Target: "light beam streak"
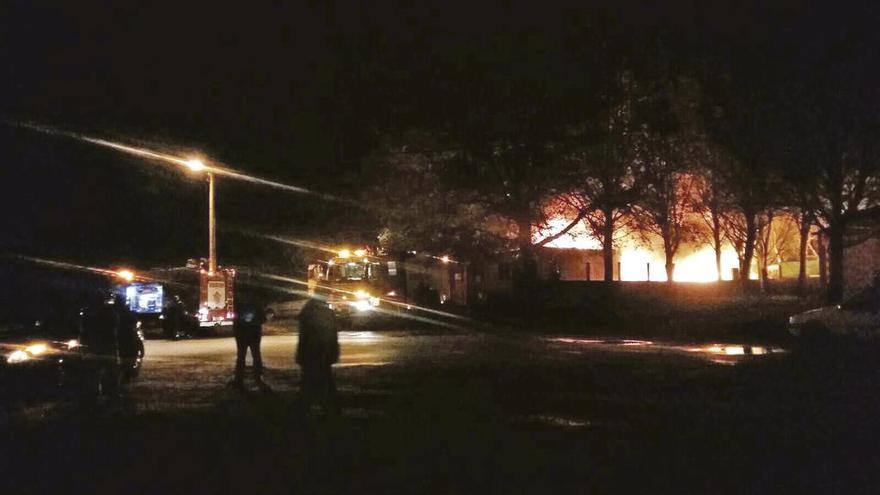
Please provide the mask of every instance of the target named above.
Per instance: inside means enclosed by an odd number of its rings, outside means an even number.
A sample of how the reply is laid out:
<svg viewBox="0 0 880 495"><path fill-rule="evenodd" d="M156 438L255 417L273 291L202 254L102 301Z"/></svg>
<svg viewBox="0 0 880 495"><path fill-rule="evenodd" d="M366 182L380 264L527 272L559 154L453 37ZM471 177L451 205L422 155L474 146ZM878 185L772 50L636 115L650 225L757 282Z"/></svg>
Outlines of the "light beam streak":
<svg viewBox="0 0 880 495"><path fill-rule="evenodd" d="M35 257L24 255L12 255L14 258L45 266L64 270L86 272L102 275L110 277L121 278L120 271L97 267L93 267L84 265ZM143 276L139 275L135 276L131 271L123 270L131 274L132 280L146 280Z"/></svg>
<svg viewBox="0 0 880 495"><path fill-rule="evenodd" d="M468 318L463 316L419 306L380 298L383 303L403 308L409 307L416 310L442 317L467 322L472 321ZM246 272L252 275L280 282L283 282L308 287L310 283L299 279L256 271L244 269L239 269L239 271ZM315 288L348 295L356 295L356 291L349 291L324 285L316 285ZM396 313L389 313L393 315L403 316ZM434 320L424 320L427 322L434 322ZM443 322L437 322L438 324ZM449 324L444 325L449 326Z"/></svg>
<svg viewBox="0 0 880 495"><path fill-rule="evenodd" d="M235 232L243 235L275 241L280 243L322 251L336 255L338 251L326 245L310 241L299 239L290 238L274 235L260 234L260 233L243 230L236 230Z"/></svg>
<svg viewBox="0 0 880 495"><path fill-rule="evenodd" d="M74 132L60 130L48 126L26 122L11 121L7 120L8 124L49 135L68 138L111 149L135 156L189 168L192 160L186 158L146 148L132 146L121 143ZM355 202L328 194L315 192L305 188L245 174L226 166L221 163L210 161L216 165L205 166L202 172L215 174L215 175L295 193L316 196L324 200L355 204Z"/></svg>

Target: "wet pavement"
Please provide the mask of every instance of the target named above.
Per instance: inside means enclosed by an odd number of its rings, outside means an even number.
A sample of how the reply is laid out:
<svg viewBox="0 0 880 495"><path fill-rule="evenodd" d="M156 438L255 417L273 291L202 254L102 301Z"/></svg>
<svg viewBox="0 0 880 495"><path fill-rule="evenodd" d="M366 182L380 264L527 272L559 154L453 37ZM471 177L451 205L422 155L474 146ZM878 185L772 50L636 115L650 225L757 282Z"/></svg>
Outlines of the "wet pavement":
<svg viewBox="0 0 880 495"><path fill-rule="evenodd" d="M591 350L595 352L633 352L653 354L668 354L707 360L712 363L732 365L751 361L756 358L765 358L789 352L782 347L766 344L710 343L693 344L643 340L634 339L555 337L549 337L547 341L557 344L566 352L572 352L571 349Z"/></svg>

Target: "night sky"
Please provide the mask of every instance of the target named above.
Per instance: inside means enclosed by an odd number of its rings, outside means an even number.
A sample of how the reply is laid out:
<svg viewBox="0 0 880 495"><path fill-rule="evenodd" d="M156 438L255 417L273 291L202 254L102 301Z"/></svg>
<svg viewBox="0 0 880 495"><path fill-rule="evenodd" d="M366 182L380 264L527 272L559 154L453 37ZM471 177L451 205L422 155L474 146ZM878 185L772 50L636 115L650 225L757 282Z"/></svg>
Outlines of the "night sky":
<svg viewBox="0 0 880 495"><path fill-rule="evenodd" d="M374 145L377 129L397 129L425 122L442 110L444 90L457 82L444 81L445 66L465 46L480 70L480 45L496 34L561 40L574 24L597 26L632 45L655 36L663 37L682 63L706 55L759 70L779 70L780 60L800 69L828 58L827 48L836 40L874 32L878 13L868 3L824 9L795 2L762 2L721 8L697 1L628 3L468 2L298 2L240 3L228 8L223 1L184 5L180 2L60 2L50 7L27 1L10 1L0 11L0 113L8 122L29 121L132 143L153 143L156 147L197 150L245 172L346 197L358 195L363 161ZM0 251L45 256L104 265L123 263L141 267L182 265L187 258L205 254L205 184L169 167L84 144L3 124L0 128ZM224 181L219 186L220 255L241 258L258 249L234 232L242 229L322 239L328 220L346 212L346 208L300 196Z"/></svg>

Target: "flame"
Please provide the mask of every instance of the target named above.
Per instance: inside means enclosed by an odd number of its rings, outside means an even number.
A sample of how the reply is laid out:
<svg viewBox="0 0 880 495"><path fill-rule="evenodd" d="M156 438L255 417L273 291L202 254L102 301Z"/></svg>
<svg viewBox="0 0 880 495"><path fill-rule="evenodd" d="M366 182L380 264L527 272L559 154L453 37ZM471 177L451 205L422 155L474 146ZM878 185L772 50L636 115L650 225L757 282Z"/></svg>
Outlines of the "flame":
<svg viewBox="0 0 880 495"><path fill-rule="evenodd" d="M650 264L650 281L667 281L664 258L661 252L655 252L636 247L622 249L620 256L621 281L648 281L648 264ZM717 281L717 274L714 250L709 247L704 247L675 261L673 280L677 282L700 282L705 283ZM722 280L732 280L732 269L739 267L738 259L734 250L726 245L722 252L721 260L722 270Z"/></svg>
<svg viewBox="0 0 880 495"><path fill-rule="evenodd" d="M620 261L620 281L648 281L650 264L650 281L667 281L664 253L661 248L646 248L638 245L630 238L629 244L617 247L620 256L615 256L615 264ZM701 246L695 250L677 255L674 261L675 265L673 280L677 282L693 282L706 283L718 281L714 250L709 246ZM583 223L579 223L564 235L546 244L548 248L594 250L601 250L601 243L589 233ZM536 243L561 231L570 224L570 220L563 216L554 216L547 221L545 227L534 232L532 237ZM739 267L738 257L731 245L725 245L722 250L721 257L722 280L732 280L734 269ZM753 269L749 277L756 280L757 274ZM683 251L691 247L683 246Z"/></svg>

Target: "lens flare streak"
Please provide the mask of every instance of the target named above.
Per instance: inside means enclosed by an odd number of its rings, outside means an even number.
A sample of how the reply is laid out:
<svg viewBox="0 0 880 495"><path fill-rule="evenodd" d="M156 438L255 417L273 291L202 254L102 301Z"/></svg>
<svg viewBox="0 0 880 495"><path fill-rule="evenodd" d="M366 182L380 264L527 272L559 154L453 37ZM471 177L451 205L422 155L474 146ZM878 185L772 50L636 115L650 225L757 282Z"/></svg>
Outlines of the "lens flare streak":
<svg viewBox="0 0 880 495"><path fill-rule="evenodd" d="M304 188L245 174L220 164L212 166L204 165L200 160L188 159L146 148L131 146L117 142L73 132L56 129L48 126L25 122L7 122L13 125L45 134L50 135L69 138L152 160L164 162L194 170L193 163L197 162L201 164L197 171L216 175L296 193L316 196L326 200L353 203L349 200L345 200L328 194L320 193Z"/></svg>
<svg viewBox="0 0 880 495"><path fill-rule="evenodd" d="M436 315L440 317L464 321L470 321L468 318L458 315L419 306L384 299L380 299L383 303L403 308L411 308L423 312ZM309 282L289 277L248 270L248 274L280 282L284 282L307 287ZM459 327L446 323L410 314L400 313L384 310L380 308L373 308L373 311L390 315L422 321L428 323L455 328ZM355 291L349 291L323 285L317 285L316 288L338 293L355 296L357 295ZM304 291L296 291L296 293L301 293Z"/></svg>

